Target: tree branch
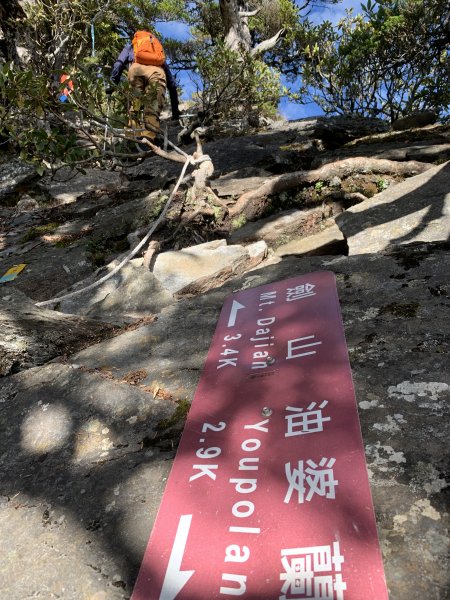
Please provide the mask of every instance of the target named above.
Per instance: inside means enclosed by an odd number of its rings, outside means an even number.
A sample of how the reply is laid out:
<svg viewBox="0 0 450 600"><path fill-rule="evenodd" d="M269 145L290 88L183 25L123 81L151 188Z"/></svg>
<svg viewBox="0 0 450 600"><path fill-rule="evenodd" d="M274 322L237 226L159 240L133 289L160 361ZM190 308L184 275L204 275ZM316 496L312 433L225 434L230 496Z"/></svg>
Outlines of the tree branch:
<svg viewBox="0 0 450 600"><path fill-rule="evenodd" d="M252 11L239 11L239 16L243 18L248 18L254 16L256 16L260 11L260 9L256 9Z"/></svg>
<svg viewBox="0 0 450 600"><path fill-rule="evenodd" d="M260 43L256 46L250 51L251 56L255 56L264 52L270 49L276 45L281 35L282 35L286 29L282 28L271 38Z"/></svg>

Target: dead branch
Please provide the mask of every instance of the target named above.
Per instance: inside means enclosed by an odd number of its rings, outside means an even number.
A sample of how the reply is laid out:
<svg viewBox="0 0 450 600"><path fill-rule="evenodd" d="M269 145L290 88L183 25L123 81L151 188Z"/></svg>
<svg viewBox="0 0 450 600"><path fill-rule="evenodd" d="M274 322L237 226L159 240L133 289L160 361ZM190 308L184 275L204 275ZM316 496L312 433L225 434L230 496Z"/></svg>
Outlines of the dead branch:
<svg viewBox="0 0 450 600"><path fill-rule="evenodd" d="M281 35L284 33L285 29L283 28L277 32L273 37L266 40L258 44L251 50L250 54L253 56L260 54L274 47L277 43Z"/></svg>
<svg viewBox="0 0 450 600"><path fill-rule="evenodd" d="M241 18L247 18L255 16L260 12L260 9L254 9L256 10L248 11L239 11L238 13Z"/></svg>
<svg viewBox="0 0 450 600"><path fill-rule="evenodd" d="M280 175L267 180L258 188L241 195L229 212L229 216L233 217L242 213L250 220L257 217L269 196L306 184L310 184L320 181L329 181L334 177L344 178L357 173L369 173L390 175L411 176L422 173L429 169L432 165L415 161L399 162L383 159L369 159L365 157L354 157L324 165L317 169L309 171L299 171Z"/></svg>

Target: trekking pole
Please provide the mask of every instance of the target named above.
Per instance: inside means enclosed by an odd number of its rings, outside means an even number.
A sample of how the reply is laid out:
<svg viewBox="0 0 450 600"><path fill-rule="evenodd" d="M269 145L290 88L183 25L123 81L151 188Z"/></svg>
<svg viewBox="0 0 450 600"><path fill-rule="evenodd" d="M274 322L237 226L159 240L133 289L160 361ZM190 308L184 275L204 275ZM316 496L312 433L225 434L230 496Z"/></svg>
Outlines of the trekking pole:
<svg viewBox="0 0 450 600"><path fill-rule="evenodd" d="M104 153L106 149L107 133L108 128L110 111L111 99L109 95L108 94L107 103L107 109L105 126L104 133L103 151Z"/></svg>

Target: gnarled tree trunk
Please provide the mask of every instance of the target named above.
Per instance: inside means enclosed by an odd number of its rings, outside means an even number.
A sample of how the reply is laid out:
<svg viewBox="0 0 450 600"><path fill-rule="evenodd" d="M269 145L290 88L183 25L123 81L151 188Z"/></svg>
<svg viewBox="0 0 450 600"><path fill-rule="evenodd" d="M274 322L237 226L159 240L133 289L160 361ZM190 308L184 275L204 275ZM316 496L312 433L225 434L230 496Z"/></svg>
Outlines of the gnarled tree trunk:
<svg viewBox="0 0 450 600"><path fill-rule="evenodd" d="M248 16L243 15L244 8L243 3L238 0L220 0L220 7L222 19L225 31L225 41L227 46L231 49L238 52L244 50L250 52L252 44L251 36L248 24Z"/></svg>
<svg viewBox="0 0 450 600"><path fill-rule="evenodd" d="M240 0L220 0L220 9L225 32L225 43L231 49L237 52L247 52L254 55L264 52L275 46L284 30L282 29L269 39L263 41L256 46L252 48L252 38L248 23L249 17L256 15L260 9L248 10L248 4Z"/></svg>
<svg viewBox="0 0 450 600"><path fill-rule="evenodd" d="M11 61L16 62L20 61L17 49L17 29L14 21L19 18L24 18L25 14L18 0L2 0L0 3L0 62L3 61L7 62Z"/></svg>

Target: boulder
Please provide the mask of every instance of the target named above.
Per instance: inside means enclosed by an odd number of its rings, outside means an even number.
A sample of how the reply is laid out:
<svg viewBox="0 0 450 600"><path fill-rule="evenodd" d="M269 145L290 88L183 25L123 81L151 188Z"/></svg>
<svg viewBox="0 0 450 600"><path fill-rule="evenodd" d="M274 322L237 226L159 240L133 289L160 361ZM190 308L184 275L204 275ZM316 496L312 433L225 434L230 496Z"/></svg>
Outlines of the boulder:
<svg viewBox="0 0 450 600"><path fill-rule="evenodd" d="M387 122L380 119L348 115L344 115L333 117L324 117L318 118L314 130L314 137L321 139L328 148L336 148L343 145L352 140L377 133L382 133L389 129Z"/></svg>
<svg viewBox="0 0 450 600"><path fill-rule="evenodd" d="M40 188L61 204L66 204L71 203L88 192L101 190L108 191L112 191L120 187L121 179L120 173L113 171L109 171L97 169L86 169L84 173L79 173L66 167L59 170L56 176L43 178L39 183Z"/></svg>
<svg viewBox="0 0 450 600"><path fill-rule="evenodd" d="M337 225L330 218L330 223L320 232L310 236L300 237L294 239L287 243L277 247L276 251L276 255L282 257L291 255L304 256L342 254L346 253L346 244L342 233Z"/></svg>
<svg viewBox="0 0 450 600"><path fill-rule="evenodd" d="M19 215L21 213L33 212L39 209L39 203L33 198L27 194L23 194L17 204L15 208L15 214Z"/></svg>
<svg viewBox="0 0 450 600"><path fill-rule="evenodd" d="M199 293L220 285L228 279L254 267L263 260L267 252L267 246L263 241L248 247L233 245L227 246L226 240L216 240L181 250L165 252L158 255L154 264L153 273L163 287L173 294L179 295Z"/></svg>
<svg viewBox="0 0 450 600"><path fill-rule="evenodd" d="M259 240L264 240L269 246L276 247L281 244L286 243L292 238L297 238L313 234L319 231L324 219L330 216L330 207L320 207L303 210L294 209L286 211L261 219L247 223L232 233L229 239L231 243L246 243Z"/></svg>
<svg viewBox="0 0 450 600"><path fill-rule="evenodd" d="M35 167L28 164L16 158L14 159L0 163L0 199L5 197L15 192L19 186L28 182L37 177Z"/></svg>
<svg viewBox="0 0 450 600"><path fill-rule="evenodd" d="M436 123L438 116L434 111L417 111L396 120L392 124L392 129L395 131L401 131L409 129L414 128L424 127Z"/></svg>
<svg viewBox="0 0 450 600"><path fill-rule="evenodd" d="M382 192L363 202L351 207L346 211L336 217L336 221L348 243L349 254L360 254L381 252L392 246L408 244L414 242L431 242L448 241L450 230L450 162L436 166L421 174L410 178L397 185Z"/></svg>

